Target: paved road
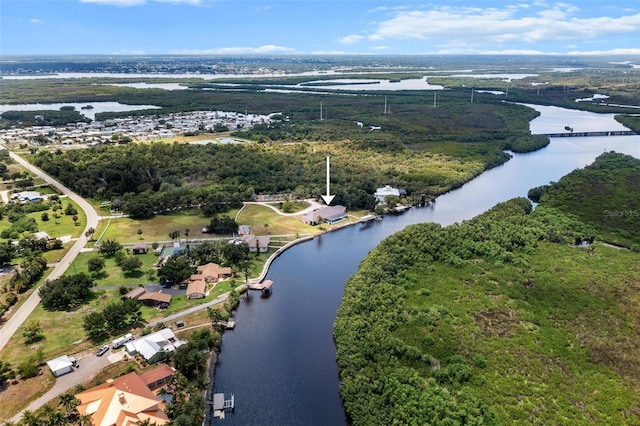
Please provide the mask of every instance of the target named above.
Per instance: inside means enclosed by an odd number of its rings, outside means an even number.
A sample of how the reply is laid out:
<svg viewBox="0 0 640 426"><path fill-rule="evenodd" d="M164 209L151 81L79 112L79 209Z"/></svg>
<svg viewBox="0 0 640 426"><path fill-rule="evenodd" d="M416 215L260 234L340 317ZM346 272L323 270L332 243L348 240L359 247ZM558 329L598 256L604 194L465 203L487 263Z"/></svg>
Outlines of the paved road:
<svg viewBox="0 0 640 426"><path fill-rule="evenodd" d="M49 275L47 279L55 279L63 275L63 274L81 250L87 244L87 239L84 234L88 228L97 228L98 222L100 218L94 208L84 199L41 170L29 163L17 154L10 152L10 157L49 184L57 188L64 194L78 204L80 208L84 211L87 218L86 227L82 234L68 252L54 268ZM10 318L4 323L0 329L0 352L12 336L40 302L40 298L37 289L30 296ZM6 149L6 148L0 145L0 149Z"/></svg>
<svg viewBox="0 0 640 426"><path fill-rule="evenodd" d="M58 396L73 390L76 385L87 382L108 365L123 360L126 355L124 350L113 352L110 351L101 357L96 356L93 350L80 354L75 354L79 366L71 372L57 378L53 387L40 397L29 404L24 410L35 411L43 406ZM23 410L9 420L16 424L22 417ZM48 371L44 374L49 374Z"/></svg>

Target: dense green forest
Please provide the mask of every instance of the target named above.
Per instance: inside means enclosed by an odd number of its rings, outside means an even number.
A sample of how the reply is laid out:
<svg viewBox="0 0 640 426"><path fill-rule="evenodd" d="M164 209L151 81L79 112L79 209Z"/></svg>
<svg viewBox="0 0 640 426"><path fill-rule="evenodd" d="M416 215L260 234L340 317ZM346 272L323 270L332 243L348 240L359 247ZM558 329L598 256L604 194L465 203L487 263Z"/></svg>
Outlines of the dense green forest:
<svg viewBox="0 0 640 426"><path fill-rule="evenodd" d="M596 244L580 248L573 243L598 239L598 230L608 218L598 215L585 224L565 200L572 199L567 191L566 198L543 196L535 212L527 199L513 199L471 220L444 228L434 224L414 225L388 238L371 252L347 282L334 327L342 398L354 425L423 424L546 424L586 425L597 424L639 424L640 342L637 335L640 293L640 259L637 253ZM638 201L640 197L636 181L623 179L640 161L612 153L600 156L594 165L570 179L585 183L604 172L621 187L608 198L599 199L601 211L617 209L623 192Z"/></svg>
<svg viewBox="0 0 640 426"><path fill-rule="evenodd" d="M325 157L332 156L332 192L338 195L335 201L351 208L373 208L373 194L377 187L392 184L418 196L422 194L435 195L461 185L491 165L498 165L510 157L501 150L480 144L471 149L459 144L435 146L432 152L417 147L401 148L391 152L380 149L364 149L360 144L347 142L330 144L302 143L293 145L273 144L212 145L204 146L174 143L132 144L114 147L105 146L82 150L56 151L40 150L33 158L34 163L85 197L115 201L126 211L140 217L147 217L155 211L168 211L177 208L200 206L205 214L213 214L252 198L253 194L289 193L295 198L316 197L325 191Z"/></svg>
<svg viewBox="0 0 640 426"><path fill-rule="evenodd" d="M538 198L544 205L556 208L568 214L573 214L583 222L593 225L598 231L601 239L611 243L624 246L640 253L640 181L640 162L633 157L610 152L603 154L591 165L583 169L578 169L565 176L555 183L538 188L540 192Z"/></svg>

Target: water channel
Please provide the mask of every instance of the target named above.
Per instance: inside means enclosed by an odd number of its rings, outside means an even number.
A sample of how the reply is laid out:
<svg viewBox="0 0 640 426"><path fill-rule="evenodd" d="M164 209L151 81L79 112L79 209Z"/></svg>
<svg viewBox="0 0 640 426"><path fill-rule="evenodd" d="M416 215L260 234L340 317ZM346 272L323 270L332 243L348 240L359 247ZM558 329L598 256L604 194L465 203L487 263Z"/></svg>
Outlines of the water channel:
<svg viewBox="0 0 640 426"><path fill-rule="evenodd" d="M235 395L236 410L221 421L228 425L346 425L347 421L340 397L332 329L345 282L369 251L383 239L411 224L423 222L435 222L446 225L472 218L500 202L519 196L525 196L530 188L556 180L571 171L589 164L604 150L622 152L640 158L640 136L618 137L554 138L548 147L533 153L516 155L507 163L484 173L462 187L442 196L430 207L414 208L399 216L390 216L368 226L357 225L319 237L290 249L274 262L267 278L274 281L273 295L265 300L255 291L242 301L235 315L236 329L224 333L216 376L216 391ZM577 111L540 108L542 115L531 123L534 133L552 132L559 123L573 123L585 113ZM598 130L610 130L619 128L611 115L592 114L589 118L590 126L596 121Z"/></svg>

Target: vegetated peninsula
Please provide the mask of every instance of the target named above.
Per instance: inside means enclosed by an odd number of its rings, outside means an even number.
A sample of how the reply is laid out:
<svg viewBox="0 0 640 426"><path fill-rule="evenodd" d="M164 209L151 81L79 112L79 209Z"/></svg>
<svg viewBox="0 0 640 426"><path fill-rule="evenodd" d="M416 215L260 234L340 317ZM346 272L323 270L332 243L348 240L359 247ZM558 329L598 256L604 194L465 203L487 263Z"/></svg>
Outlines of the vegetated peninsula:
<svg viewBox="0 0 640 426"><path fill-rule="evenodd" d="M420 424L639 424L640 341L638 335L640 284L640 256L637 251L621 249L597 243L601 236L607 240L635 240L640 233L638 179L640 175L640 160L614 153L605 153L590 166L566 176L547 191L533 213L531 203L523 198L510 200L473 219L444 228L434 224L414 225L388 238L370 253L347 283L334 328L343 402L355 425ZM620 228L611 225L613 211L636 215L635 220L617 222ZM615 182L616 190L601 197L602 189ZM580 188L579 206L575 205L574 189Z"/></svg>

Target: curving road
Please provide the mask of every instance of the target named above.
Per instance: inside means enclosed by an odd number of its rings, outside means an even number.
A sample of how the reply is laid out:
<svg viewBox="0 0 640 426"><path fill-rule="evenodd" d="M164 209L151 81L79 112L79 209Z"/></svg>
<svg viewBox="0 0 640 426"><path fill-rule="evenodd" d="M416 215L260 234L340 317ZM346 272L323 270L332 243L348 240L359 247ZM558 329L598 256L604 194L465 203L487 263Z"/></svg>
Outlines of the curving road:
<svg viewBox="0 0 640 426"><path fill-rule="evenodd" d="M48 276L48 279L55 279L63 275L63 274L88 241L84 233L90 228L96 229L100 218L98 214L95 210L88 202L55 179L50 176L28 162L18 155L10 151L11 158L23 166L30 172L42 179L50 185L59 189L61 193L67 196L75 202L85 213L87 220L85 229L75 243L61 260L56 265ZM0 329L0 352L12 336L40 302L38 291L34 291L13 315L4 323ZM0 149L6 149L6 147L0 145Z"/></svg>

